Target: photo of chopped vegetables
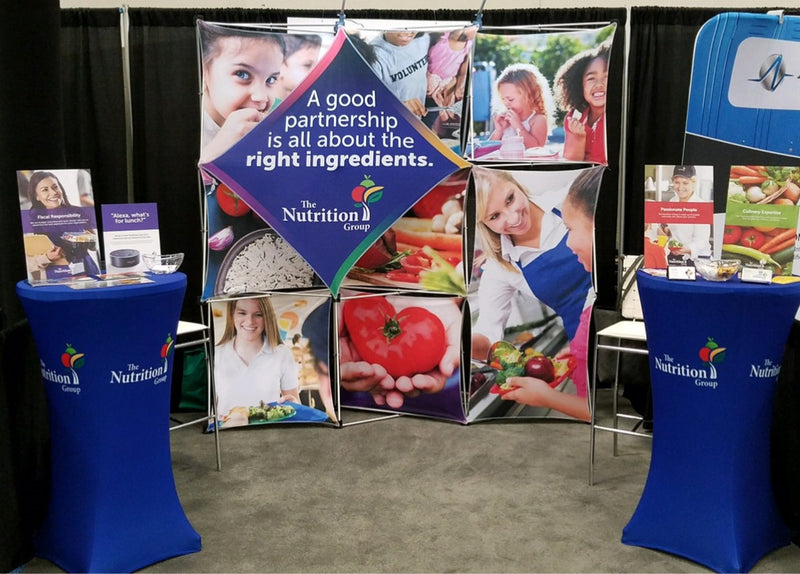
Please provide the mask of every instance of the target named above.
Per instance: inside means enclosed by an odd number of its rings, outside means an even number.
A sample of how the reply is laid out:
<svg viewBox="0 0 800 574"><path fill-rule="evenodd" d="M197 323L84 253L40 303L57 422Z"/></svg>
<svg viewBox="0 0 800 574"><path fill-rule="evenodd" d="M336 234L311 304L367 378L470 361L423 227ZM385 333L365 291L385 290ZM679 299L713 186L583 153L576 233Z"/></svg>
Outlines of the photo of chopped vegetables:
<svg viewBox="0 0 800 574"><path fill-rule="evenodd" d="M433 189L404 216L397 221L362 255L348 274L344 284L351 286L369 285L463 295L467 293L463 266L464 193L466 186L466 174L456 174Z"/></svg>

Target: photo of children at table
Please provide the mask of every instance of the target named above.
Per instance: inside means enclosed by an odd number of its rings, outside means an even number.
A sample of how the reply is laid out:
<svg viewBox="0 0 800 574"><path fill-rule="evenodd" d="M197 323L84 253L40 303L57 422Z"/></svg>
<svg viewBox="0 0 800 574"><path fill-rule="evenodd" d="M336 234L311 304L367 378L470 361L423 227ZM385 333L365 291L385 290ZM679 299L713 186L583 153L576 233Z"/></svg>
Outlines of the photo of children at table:
<svg viewBox="0 0 800 574"><path fill-rule="evenodd" d="M502 71L496 82L496 89L498 97L495 101L498 108L493 117L495 128L488 139L495 140L503 140L510 137L520 136L525 150L544 146L552 127L552 121L555 105L548 81L535 65L527 63L517 63L509 66Z"/></svg>
<svg viewBox="0 0 800 574"><path fill-rule="evenodd" d="M611 47L611 38L596 47L582 52L572 57L560 67L554 78L554 94L559 107L566 115L564 120L565 140L562 156L567 160L593 162L603 164L607 163L606 152L606 105L608 82L608 70Z"/></svg>
<svg viewBox="0 0 800 574"><path fill-rule="evenodd" d="M496 161L557 162L572 161L606 163L605 138L605 111L608 92L616 88L608 85L608 67L610 50L616 28L614 23L599 28L567 31L543 28L533 33L506 35L479 32L475 40L472 59L476 77L490 79L472 83L472 122L467 155L477 159ZM489 72L479 76L478 71ZM494 88L489 88L493 78Z"/></svg>
<svg viewBox="0 0 800 574"><path fill-rule="evenodd" d="M476 202L476 254L470 292L474 315L471 355L478 362L488 362L493 344L506 338L507 328L514 325L513 321L538 321L543 324L554 314L560 321L566 344L554 352L570 354L574 362L569 390L553 388L541 380L530 377L511 378L507 381L514 389L501 395L502 399L554 411L583 420L589 420L586 361L591 310L595 297L591 276L592 265L591 232L588 220L593 211L602 175L602 168L563 172L525 172L475 167L472 171ZM536 335L528 332L526 342L535 342ZM523 308L529 310L536 318L524 317Z"/></svg>

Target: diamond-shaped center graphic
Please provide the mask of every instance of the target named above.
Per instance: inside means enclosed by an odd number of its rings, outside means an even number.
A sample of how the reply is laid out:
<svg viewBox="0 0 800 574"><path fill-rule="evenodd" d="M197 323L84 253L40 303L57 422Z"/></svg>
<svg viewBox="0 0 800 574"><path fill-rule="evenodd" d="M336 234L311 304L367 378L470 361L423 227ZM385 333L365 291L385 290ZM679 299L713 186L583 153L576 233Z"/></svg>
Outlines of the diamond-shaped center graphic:
<svg viewBox="0 0 800 574"><path fill-rule="evenodd" d="M304 258L336 295L344 276L362 254L397 220L442 179L470 164L455 154L398 100L373 72L349 41L345 32L340 29L330 50L308 78L273 112L222 156L202 167L233 190Z"/></svg>

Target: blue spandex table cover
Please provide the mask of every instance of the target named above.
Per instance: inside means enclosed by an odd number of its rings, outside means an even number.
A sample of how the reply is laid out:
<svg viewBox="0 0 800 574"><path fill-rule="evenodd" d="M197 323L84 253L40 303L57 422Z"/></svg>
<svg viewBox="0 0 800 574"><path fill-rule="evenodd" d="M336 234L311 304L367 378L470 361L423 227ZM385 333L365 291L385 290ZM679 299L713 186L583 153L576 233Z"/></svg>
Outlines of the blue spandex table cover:
<svg viewBox="0 0 800 574"><path fill-rule="evenodd" d="M790 532L781 520L772 492L770 468L770 427L774 391L785 346L800 300L800 283L786 285L742 283L735 279L727 283L675 281L654 277L640 271L637 278L647 335L652 385L654 426L651 465L642 497L622 536L622 543L658 549L682 556L721 572L746 572L767 552L790 543Z"/></svg>
<svg viewBox="0 0 800 574"><path fill-rule="evenodd" d="M171 352L186 287L186 275L180 274L152 276L153 283L80 290L62 286L31 287L26 281L17 283L17 291L29 320L40 361L48 401L51 442L51 485L48 512L35 540L36 555L50 560L68 572L130 572L168 558L201 550L201 539L187 520L178 498L171 466L169 422Z"/></svg>

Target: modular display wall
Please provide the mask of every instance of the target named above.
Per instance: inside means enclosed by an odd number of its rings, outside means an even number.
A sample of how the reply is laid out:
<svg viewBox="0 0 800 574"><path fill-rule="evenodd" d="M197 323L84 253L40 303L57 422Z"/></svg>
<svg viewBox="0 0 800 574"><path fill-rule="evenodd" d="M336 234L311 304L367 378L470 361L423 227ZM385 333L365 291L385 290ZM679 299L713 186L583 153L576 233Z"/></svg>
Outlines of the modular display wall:
<svg viewBox="0 0 800 574"><path fill-rule="evenodd" d="M462 422L515 417L565 417L588 421L586 347L594 295L592 278L594 213L606 159L606 93L620 90L607 80L615 23L487 30L468 22L441 23L382 21L364 23L296 21L285 27L198 22L203 117L200 167L208 228L204 300L211 304L218 346L214 361L222 427L268 422L305 422L296 371L284 377L257 375L249 362L262 361L262 374L288 346L307 346L317 370L316 384L306 383L325 422L340 423L338 406L429 416ZM307 299L329 298L331 340L323 342L324 320L315 336L304 331ZM258 334L250 351L243 350L245 328ZM265 390L244 394L259 381ZM294 296L293 305L272 304ZM259 317L250 321L246 307ZM232 404L229 395L244 397Z"/></svg>

